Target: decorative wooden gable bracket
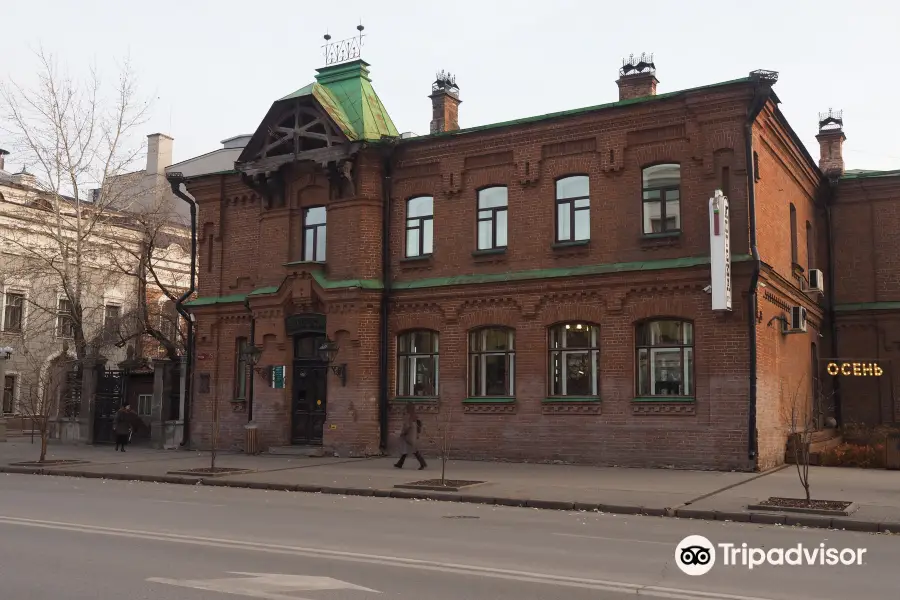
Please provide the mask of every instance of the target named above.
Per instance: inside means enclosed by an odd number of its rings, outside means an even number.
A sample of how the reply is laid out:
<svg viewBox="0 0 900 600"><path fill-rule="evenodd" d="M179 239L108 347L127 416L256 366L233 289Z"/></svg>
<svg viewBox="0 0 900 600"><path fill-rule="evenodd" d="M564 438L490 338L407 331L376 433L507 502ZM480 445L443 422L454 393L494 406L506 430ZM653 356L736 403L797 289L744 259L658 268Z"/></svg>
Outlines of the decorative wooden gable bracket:
<svg viewBox="0 0 900 600"><path fill-rule="evenodd" d="M236 169L250 177L262 174L267 175L280 169L283 165L301 161L312 161L326 166L330 163L346 158L357 152L362 145L358 142L351 142L334 124L328 115L317 106L311 106L303 103L298 99L291 107L278 114L267 126L265 140L262 147L252 160L242 163L236 163Z"/></svg>

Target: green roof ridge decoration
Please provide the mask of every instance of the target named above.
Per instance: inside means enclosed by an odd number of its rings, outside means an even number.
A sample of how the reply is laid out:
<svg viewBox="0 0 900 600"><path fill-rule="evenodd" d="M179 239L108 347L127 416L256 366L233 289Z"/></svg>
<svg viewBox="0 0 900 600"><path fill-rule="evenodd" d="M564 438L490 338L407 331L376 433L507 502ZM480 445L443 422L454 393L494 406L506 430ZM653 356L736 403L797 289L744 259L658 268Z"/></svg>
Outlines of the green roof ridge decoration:
<svg viewBox="0 0 900 600"><path fill-rule="evenodd" d="M360 59L350 61L317 69L316 81L278 100L278 102L311 95L317 101L346 136L352 141L377 141L384 137L399 137L399 133L385 107L372 86L367 63Z"/></svg>

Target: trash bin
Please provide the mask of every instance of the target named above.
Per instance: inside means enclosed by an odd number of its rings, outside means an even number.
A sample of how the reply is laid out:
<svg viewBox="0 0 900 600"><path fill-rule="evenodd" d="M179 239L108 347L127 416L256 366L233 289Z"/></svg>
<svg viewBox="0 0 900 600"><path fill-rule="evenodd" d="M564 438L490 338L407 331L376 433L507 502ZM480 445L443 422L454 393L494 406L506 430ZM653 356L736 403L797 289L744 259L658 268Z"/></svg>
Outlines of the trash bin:
<svg viewBox="0 0 900 600"><path fill-rule="evenodd" d="M888 469L900 470L900 434L896 433L892 433L887 436L885 442L885 467Z"/></svg>
<svg viewBox="0 0 900 600"><path fill-rule="evenodd" d="M248 423L245 427L245 454L251 455L255 455L259 453L258 430L257 424L253 423Z"/></svg>

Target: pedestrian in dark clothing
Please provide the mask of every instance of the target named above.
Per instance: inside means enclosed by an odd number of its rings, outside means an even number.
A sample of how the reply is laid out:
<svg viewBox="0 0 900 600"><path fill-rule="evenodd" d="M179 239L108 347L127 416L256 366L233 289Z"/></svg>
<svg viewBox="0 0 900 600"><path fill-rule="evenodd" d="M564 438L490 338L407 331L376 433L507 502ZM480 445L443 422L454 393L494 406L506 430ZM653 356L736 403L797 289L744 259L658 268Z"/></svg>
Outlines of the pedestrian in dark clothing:
<svg viewBox="0 0 900 600"><path fill-rule="evenodd" d="M421 422L417 417L415 407L412 403L408 403L402 429L400 435L402 446L402 453L400 459L394 466L397 468L402 468L408 454L414 454L419 463L419 471L424 469L428 466L418 449L418 437L421 432Z"/></svg>
<svg viewBox="0 0 900 600"><path fill-rule="evenodd" d="M135 413L131 410L130 406L127 402L117 411L114 417L113 424L116 445L115 450L125 452L125 447L129 440L132 430L136 428L139 419Z"/></svg>

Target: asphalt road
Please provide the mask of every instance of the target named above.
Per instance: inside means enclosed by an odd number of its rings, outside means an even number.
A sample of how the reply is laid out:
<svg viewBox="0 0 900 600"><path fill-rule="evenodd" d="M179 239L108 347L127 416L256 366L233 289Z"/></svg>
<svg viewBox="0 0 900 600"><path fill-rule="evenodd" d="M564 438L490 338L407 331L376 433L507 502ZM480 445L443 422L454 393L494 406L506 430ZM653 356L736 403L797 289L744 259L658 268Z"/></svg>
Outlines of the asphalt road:
<svg viewBox="0 0 900 600"><path fill-rule="evenodd" d="M12 600L141 600L220 600L248 597L276 600L496 600L624 600L628 598L811 600L897 598L900 537L779 527L417 501L18 475L0 475L0 598ZM724 566L720 558L708 574L692 577L681 572L675 561L675 546L688 535L704 535L716 544L730 542L768 549L791 546L866 548L862 566Z"/></svg>

